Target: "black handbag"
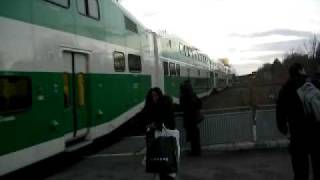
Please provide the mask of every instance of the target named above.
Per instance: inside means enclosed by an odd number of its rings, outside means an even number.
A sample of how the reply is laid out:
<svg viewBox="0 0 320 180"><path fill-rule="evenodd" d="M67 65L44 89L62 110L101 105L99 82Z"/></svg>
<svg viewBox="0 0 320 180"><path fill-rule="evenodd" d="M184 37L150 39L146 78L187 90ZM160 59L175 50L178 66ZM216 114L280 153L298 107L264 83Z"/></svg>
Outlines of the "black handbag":
<svg viewBox="0 0 320 180"><path fill-rule="evenodd" d="M173 173L177 172L177 146L175 137L169 136L160 136L152 140L152 142L148 143L146 154L146 172L153 173Z"/></svg>

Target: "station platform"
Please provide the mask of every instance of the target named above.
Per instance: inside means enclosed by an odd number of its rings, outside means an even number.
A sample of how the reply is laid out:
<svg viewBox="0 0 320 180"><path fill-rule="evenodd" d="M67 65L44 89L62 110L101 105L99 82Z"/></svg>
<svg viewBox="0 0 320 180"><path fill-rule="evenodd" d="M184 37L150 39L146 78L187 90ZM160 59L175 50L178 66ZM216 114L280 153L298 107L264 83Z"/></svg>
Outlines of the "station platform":
<svg viewBox="0 0 320 180"><path fill-rule="evenodd" d="M189 157L186 153L182 153L178 179L183 180L210 180L214 179L221 180L278 180L292 180L292 174L290 158L286 148L268 148L258 149L254 148L240 149L234 149L226 151L222 150L214 150L205 148L201 157ZM103 179L108 180L153 180L154 176L145 172L142 162L144 149L144 137L129 137L113 145L94 154L83 156L81 160L44 179L49 180L68 180L72 179L81 180L99 180Z"/></svg>
<svg viewBox="0 0 320 180"><path fill-rule="evenodd" d="M199 124L200 134L203 153L201 157L191 157L187 155L188 150L190 146L186 139L186 133L183 127L182 119L178 116L176 120L176 125L180 132L180 142L182 150L182 155L180 164L178 180L205 180L209 179L228 180L250 179L269 180L286 180L293 179L293 175L290 158L288 151L288 137L281 135L276 128L275 111L273 105L267 108L260 107L253 111L251 108L246 107L227 109L221 109L207 110L203 111L205 120ZM97 180L101 179L112 180L154 180L153 174L149 174L145 172L145 168L142 164L142 160L145 153L145 136L138 136L124 137L123 130L111 134L78 151L73 152L63 153L57 157L53 157L8 175L6 179L22 179L44 180Z"/></svg>

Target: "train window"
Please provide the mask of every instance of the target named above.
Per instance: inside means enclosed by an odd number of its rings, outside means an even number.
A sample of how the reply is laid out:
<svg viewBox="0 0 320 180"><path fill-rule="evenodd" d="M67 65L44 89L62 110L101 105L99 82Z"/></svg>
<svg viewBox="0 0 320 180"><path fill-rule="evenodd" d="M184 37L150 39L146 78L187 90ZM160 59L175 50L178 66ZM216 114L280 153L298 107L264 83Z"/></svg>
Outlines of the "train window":
<svg viewBox="0 0 320 180"><path fill-rule="evenodd" d="M89 16L95 18L95 19L99 19L99 5L97 0L89 0L88 3L89 7L88 5L89 12Z"/></svg>
<svg viewBox="0 0 320 180"><path fill-rule="evenodd" d="M113 54L114 62L114 68L116 72L124 72L125 70L125 57L124 53L115 51Z"/></svg>
<svg viewBox="0 0 320 180"><path fill-rule="evenodd" d="M172 41L170 39L168 42L168 45L171 49L172 47Z"/></svg>
<svg viewBox="0 0 320 180"><path fill-rule="evenodd" d="M128 57L129 71L132 72L141 72L142 68L141 59L141 57L137 55L129 54Z"/></svg>
<svg viewBox="0 0 320 180"><path fill-rule="evenodd" d="M176 64L176 72L177 76L180 76L180 65L178 64Z"/></svg>
<svg viewBox="0 0 320 180"><path fill-rule="evenodd" d="M175 76L176 74L175 64L173 63L169 63L170 76Z"/></svg>
<svg viewBox="0 0 320 180"><path fill-rule="evenodd" d="M69 0L44 0L51 3L65 8L69 8L70 3Z"/></svg>
<svg viewBox="0 0 320 180"><path fill-rule="evenodd" d="M0 79L0 114L4 114L14 112L21 111L26 109L32 106L32 89L31 80L29 77L19 76L1 76Z"/></svg>
<svg viewBox="0 0 320 180"><path fill-rule="evenodd" d="M124 15L125 23L125 28L130 31L135 33L139 33L138 32L137 24L132 21L132 20L125 16Z"/></svg>
<svg viewBox="0 0 320 180"><path fill-rule="evenodd" d="M99 19L100 17L99 5L98 0L77 0L77 5L79 13L85 16L87 16L95 19Z"/></svg>
<svg viewBox="0 0 320 180"><path fill-rule="evenodd" d="M85 0L77 0L77 5L79 13L83 15L86 15L86 5Z"/></svg>
<svg viewBox="0 0 320 180"><path fill-rule="evenodd" d="M163 65L164 75L169 75L168 66L168 62L163 62Z"/></svg>

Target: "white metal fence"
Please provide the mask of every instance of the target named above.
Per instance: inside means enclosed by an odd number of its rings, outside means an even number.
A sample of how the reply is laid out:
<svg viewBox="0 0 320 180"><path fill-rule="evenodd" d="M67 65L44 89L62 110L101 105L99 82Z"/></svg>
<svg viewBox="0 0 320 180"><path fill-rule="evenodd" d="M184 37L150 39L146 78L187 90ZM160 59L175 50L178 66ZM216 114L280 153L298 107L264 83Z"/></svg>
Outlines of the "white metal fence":
<svg viewBox="0 0 320 180"><path fill-rule="evenodd" d="M199 124L201 143L204 146L208 146L222 144L228 144L246 142L252 142L259 145L272 141L284 139L286 138L282 135L281 135L276 126L275 109L261 110L254 111L247 107L243 107L243 108L219 110L218 111L214 110L204 112L205 120ZM181 135L181 143L183 147L187 147L186 136L185 131L183 127L183 121L180 115L176 120L177 127L180 131Z"/></svg>
<svg viewBox="0 0 320 180"><path fill-rule="evenodd" d="M256 126L256 141L258 144L262 144L268 141L271 141L281 139L286 139L286 137L280 133L278 129L277 128L275 110L273 109L269 110L258 110L257 109L255 118Z"/></svg>

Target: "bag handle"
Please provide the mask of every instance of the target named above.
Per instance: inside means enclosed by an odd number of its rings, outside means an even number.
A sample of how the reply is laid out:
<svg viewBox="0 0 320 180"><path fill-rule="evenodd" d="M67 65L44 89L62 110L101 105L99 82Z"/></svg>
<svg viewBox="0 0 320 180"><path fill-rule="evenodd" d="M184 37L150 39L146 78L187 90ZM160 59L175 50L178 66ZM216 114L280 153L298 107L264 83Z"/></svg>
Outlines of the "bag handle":
<svg viewBox="0 0 320 180"><path fill-rule="evenodd" d="M164 130L166 136L169 136L168 130L165 126L163 122L162 124L162 130Z"/></svg>

